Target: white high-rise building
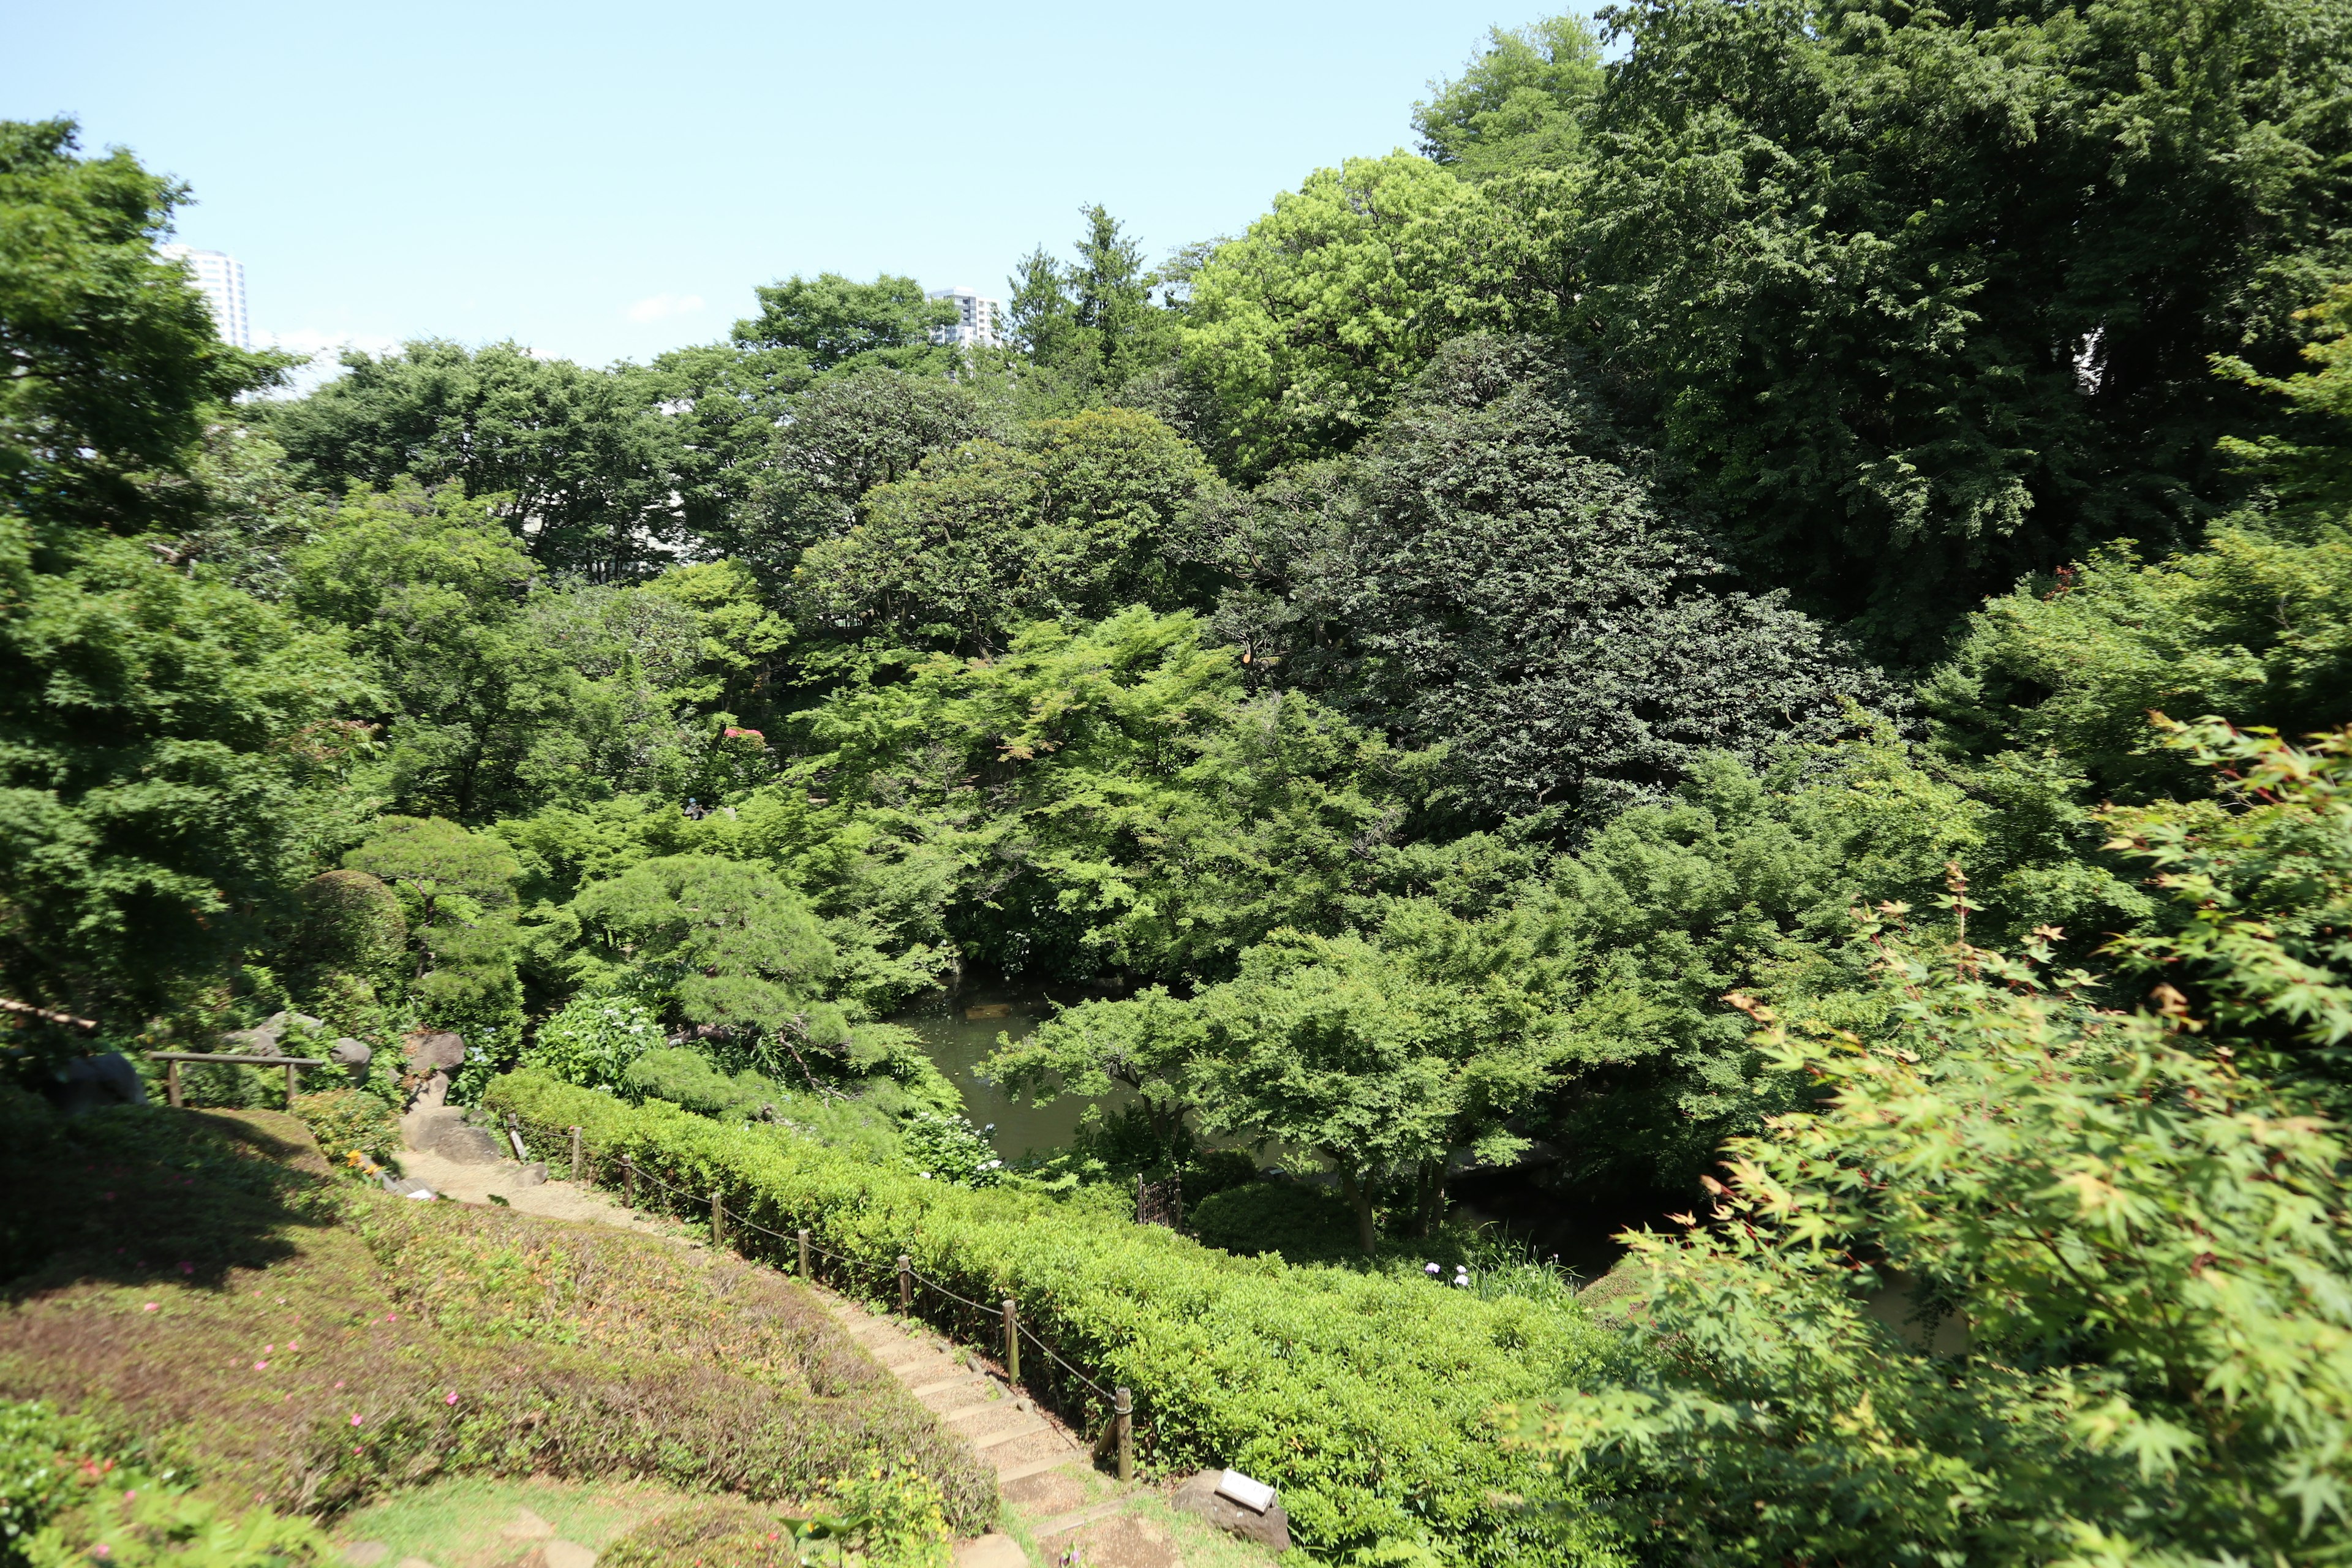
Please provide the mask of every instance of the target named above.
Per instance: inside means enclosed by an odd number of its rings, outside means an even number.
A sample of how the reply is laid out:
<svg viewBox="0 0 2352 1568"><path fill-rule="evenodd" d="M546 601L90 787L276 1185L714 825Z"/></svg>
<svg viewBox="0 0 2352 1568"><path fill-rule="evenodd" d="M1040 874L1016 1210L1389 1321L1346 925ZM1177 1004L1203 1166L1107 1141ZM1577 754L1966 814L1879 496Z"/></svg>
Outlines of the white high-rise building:
<svg viewBox="0 0 2352 1568"><path fill-rule="evenodd" d="M980 296L974 290L961 288L929 292L928 298L933 300L953 300L959 308L960 320L956 324L934 330L932 342L961 346L1002 347L1002 303L998 300Z"/></svg>
<svg viewBox="0 0 2352 1568"><path fill-rule="evenodd" d="M197 288L209 299L220 339L239 348L252 348L247 309L244 272L240 261L223 252L194 249L178 243L157 247L161 258L185 261L194 273Z"/></svg>

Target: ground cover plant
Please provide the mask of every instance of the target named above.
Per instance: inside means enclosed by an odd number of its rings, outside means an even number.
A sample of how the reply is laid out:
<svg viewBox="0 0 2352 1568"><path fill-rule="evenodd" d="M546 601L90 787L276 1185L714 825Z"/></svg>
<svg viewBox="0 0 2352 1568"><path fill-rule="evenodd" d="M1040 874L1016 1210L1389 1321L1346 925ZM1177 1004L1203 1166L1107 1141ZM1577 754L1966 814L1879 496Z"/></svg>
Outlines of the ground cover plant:
<svg viewBox="0 0 2352 1568"><path fill-rule="evenodd" d="M152 1458L196 1474L208 1496L306 1516L337 1512L396 1486L437 1474L639 1475L753 1499L808 1500L830 1479L885 1469L923 1476L957 1528L978 1529L995 1510L989 1473L786 1281L741 1265L705 1269L650 1238L398 1198L332 1173L298 1121L271 1112L178 1113L131 1107L64 1122L19 1094L8 1105L7 1177L33 1212L83 1216L12 1233L10 1331L0 1352L0 1394L44 1396L111 1430L136 1434Z"/></svg>

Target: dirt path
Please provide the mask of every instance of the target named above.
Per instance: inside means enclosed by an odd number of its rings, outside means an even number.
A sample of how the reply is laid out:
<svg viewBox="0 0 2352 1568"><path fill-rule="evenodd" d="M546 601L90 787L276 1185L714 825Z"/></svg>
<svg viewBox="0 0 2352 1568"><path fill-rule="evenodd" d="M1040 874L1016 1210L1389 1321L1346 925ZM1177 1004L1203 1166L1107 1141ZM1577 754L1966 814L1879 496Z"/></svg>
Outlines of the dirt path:
<svg viewBox="0 0 2352 1568"><path fill-rule="evenodd" d="M1183 1568L1180 1537L1192 1544L1199 1568L1267 1563L1267 1556L1170 1510L1161 1492L1144 1485L1121 1483L1096 1468L1091 1448L1064 1423L1003 1378L999 1368L916 1321L882 1314L818 1284L806 1287L845 1329L949 1429L967 1438L996 1468L1005 1515L998 1530L956 1546L956 1568ZM519 1164L462 1163L413 1149L400 1155L403 1171L452 1199L479 1204L499 1196L517 1211L551 1218L611 1225L664 1237L697 1251L708 1247L668 1217L630 1210L604 1192L558 1179L522 1187ZM593 1557L565 1542L549 1542L548 1568L589 1568ZM383 1568L430 1568L403 1563Z"/></svg>

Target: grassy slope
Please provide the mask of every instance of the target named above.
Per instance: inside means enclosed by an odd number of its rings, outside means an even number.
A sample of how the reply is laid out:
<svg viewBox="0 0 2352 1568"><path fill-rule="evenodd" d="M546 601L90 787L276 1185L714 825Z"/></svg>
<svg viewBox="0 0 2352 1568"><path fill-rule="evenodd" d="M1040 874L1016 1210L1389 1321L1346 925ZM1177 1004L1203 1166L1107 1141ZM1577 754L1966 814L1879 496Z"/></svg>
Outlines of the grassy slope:
<svg viewBox="0 0 2352 1568"><path fill-rule="evenodd" d="M982 1528L996 1511L992 1477L787 1280L738 1265L698 1266L657 1240L508 1214L409 1203L336 1181L299 1121L269 1111L190 1113L131 1107L60 1123L24 1096L0 1098L0 1182L11 1195L0 1230L0 1271L10 1293L0 1339L0 1396L46 1397L137 1434L160 1458L192 1466L223 1499L318 1514L351 1508L401 1484L439 1474L635 1476L761 1499L811 1497L826 1479L880 1464L929 1476L958 1530Z"/></svg>

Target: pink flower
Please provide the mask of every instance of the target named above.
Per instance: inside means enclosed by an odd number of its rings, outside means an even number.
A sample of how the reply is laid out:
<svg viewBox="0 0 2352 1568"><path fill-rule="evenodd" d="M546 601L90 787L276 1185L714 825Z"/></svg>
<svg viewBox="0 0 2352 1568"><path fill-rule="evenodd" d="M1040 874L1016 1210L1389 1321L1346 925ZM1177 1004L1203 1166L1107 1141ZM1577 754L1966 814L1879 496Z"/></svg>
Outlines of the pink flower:
<svg viewBox="0 0 2352 1568"><path fill-rule="evenodd" d="M351 1415L351 1425L355 1427L362 1426L362 1417L355 1413Z"/></svg>
<svg viewBox="0 0 2352 1568"><path fill-rule="evenodd" d="M180 1271L184 1275L192 1275L194 1271L194 1264L190 1261L182 1260L178 1265Z"/></svg>
<svg viewBox="0 0 2352 1568"><path fill-rule="evenodd" d="M274 1354L276 1348L274 1344L265 1345L265 1354Z"/></svg>
<svg viewBox="0 0 2352 1568"><path fill-rule="evenodd" d="M457 1401L457 1394L454 1391L446 1396L445 1403L453 1406Z"/></svg>
<svg viewBox="0 0 2352 1568"><path fill-rule="evenodd" d="M335 1390L341 1390L345 1385L344 1382L339 1380L334 1385Z"/></svg>
<svg viewBox="0 0 2352 1568"><path fill-rule="evenodd" d="M268 1364L267 1361L257 1361L252 1368L257 1372L265 1371Z"/></svg>
<svg viewBox="0 0 2352 1568"><path fill-rule="evenodd" d="M93 1554L101 1558L110 1557L110 1546L104 1542L100 1542L93 1548Z"/></svg>
<svg viewBox="0 0 2352 1568"><path fill-rule="evenodd" d="M158 1303L152 1301L145 1302L142 1310L151 1312L154 1311L158 1310Z"/></svg>

